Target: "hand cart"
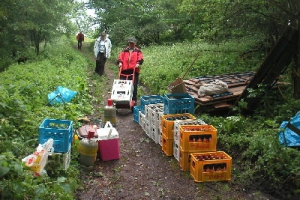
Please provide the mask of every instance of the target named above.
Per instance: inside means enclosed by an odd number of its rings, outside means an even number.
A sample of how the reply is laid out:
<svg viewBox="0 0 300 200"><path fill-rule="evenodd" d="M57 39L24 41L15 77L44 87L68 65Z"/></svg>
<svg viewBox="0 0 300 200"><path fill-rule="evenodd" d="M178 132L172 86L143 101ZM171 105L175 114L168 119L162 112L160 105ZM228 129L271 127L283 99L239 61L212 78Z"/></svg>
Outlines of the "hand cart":
<svg viewBox="0 0 300 200"><path fill-rule="evenodd" d="M111 93L111 99L113 100L114 104L117 109L127 109L125 108L131 109L132 113L135 103L136 102L132 99L133 97L134 86L135 76L135 68L132 73L133 74L126 74L122 73L122 71L120 67L118 79L115 79L113 85Z"/></svg>

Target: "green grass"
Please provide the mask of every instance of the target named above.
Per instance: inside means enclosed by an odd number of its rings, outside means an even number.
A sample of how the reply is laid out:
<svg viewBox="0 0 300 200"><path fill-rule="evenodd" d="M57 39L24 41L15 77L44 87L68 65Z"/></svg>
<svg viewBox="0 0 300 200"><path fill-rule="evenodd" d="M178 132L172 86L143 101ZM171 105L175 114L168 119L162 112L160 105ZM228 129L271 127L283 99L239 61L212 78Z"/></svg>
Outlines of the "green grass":
<svg viewBox="0 0 300 200"><path fill-rule="evenodd" d="M255 58L246 61L240 57L240 54L247 50L248 45L242 44L236 45L236 42L227 43L222 45L214 45L203 42L195 43L183 42L185 43L178 43L171 45L146 47L142 49L145 60L141 70L140 81L148 87L152 94L162 94L167 93L167 86L174 81L178 77L186 79L200 76L222 74L236 72L242 72L256 70L259 66L261 61L259 56L251 55Z"/></svg>

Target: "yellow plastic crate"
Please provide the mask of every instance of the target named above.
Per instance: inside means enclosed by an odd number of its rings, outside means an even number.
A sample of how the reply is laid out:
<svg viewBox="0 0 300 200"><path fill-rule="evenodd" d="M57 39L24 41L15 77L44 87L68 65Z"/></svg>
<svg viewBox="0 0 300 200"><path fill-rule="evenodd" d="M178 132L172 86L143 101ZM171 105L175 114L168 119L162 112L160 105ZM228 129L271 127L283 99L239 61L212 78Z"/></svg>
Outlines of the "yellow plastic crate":
<svg viewBox="0 0 300 200"><path fill-rule="evenodd" d="M183 151L181 147L180 148L179 159L179 163L182 170L185 171L190 171L190 165L191 157L191 153L187 151Z"/></svg>
<svg viewBox="0 0 300 200"><path fill-rule="evenodd" d="M175 140L171 139L166 138L163 134L162 139L162 149L167 156L173 156L173 141Z"/></svg>
<svg viewBox="0 0 300 200"><path fill-rule="evenodd" d="M189 113L185 113L181 114L176 114L162 115L161 117L161 121L162 133L166 138L170 139L174 139L174 122L175 120L178 121L195 120L196 118L195 116Z"/></svg>
<svg viewBox="0 0 300 200"><path fill-rule="evenodd" d="M191 153L190 171L190 175L193 177L195 182L201 182L222 181L227 181L231 180L232 159L229 155L222 151L218 151L214 152L196 153Z"/></svg>
<svg viewBox="0 0 300 200"><path fill-rule="evenodd" d="M216 151L217 139L217 129L216 129L211 125L181 125L180 128L180 145L184 151L194 152L209 151Z"/></svg>

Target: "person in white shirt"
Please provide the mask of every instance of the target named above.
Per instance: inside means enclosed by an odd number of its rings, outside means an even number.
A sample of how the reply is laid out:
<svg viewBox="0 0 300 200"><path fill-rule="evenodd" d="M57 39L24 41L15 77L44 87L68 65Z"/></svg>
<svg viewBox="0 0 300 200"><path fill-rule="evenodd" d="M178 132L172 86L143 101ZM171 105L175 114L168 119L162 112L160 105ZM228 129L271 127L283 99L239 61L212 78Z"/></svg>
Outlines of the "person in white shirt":
<svg viewBox="0 0 300 200"><path fill-rule="evenodd" d="M112 45L110 40L105 32L102 32L99 38L97 38L94 47L94 54L96 58L96 65L95 72L99 74L101 77L104 73L104 69L106 61L110 56Z"/></svg>

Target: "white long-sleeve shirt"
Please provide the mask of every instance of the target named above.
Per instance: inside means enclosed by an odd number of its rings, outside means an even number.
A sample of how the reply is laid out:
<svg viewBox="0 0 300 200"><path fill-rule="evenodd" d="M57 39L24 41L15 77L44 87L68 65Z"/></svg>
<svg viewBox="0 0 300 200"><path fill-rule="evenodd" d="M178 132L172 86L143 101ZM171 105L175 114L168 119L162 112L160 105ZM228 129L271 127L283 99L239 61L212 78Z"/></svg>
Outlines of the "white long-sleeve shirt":
<svg viewBox="0 0 300 200"><path fill-rule="evenodd" d="M103 41L101 41L101 37L100 37L96 39L94 46L94 52L95 58L96 58L98 54L100 49L100 45L104 43L106 49L105 50L105 57L108 58L110 57L111 50L112 46L111 42L109 38L107 38Z"/></svg>

